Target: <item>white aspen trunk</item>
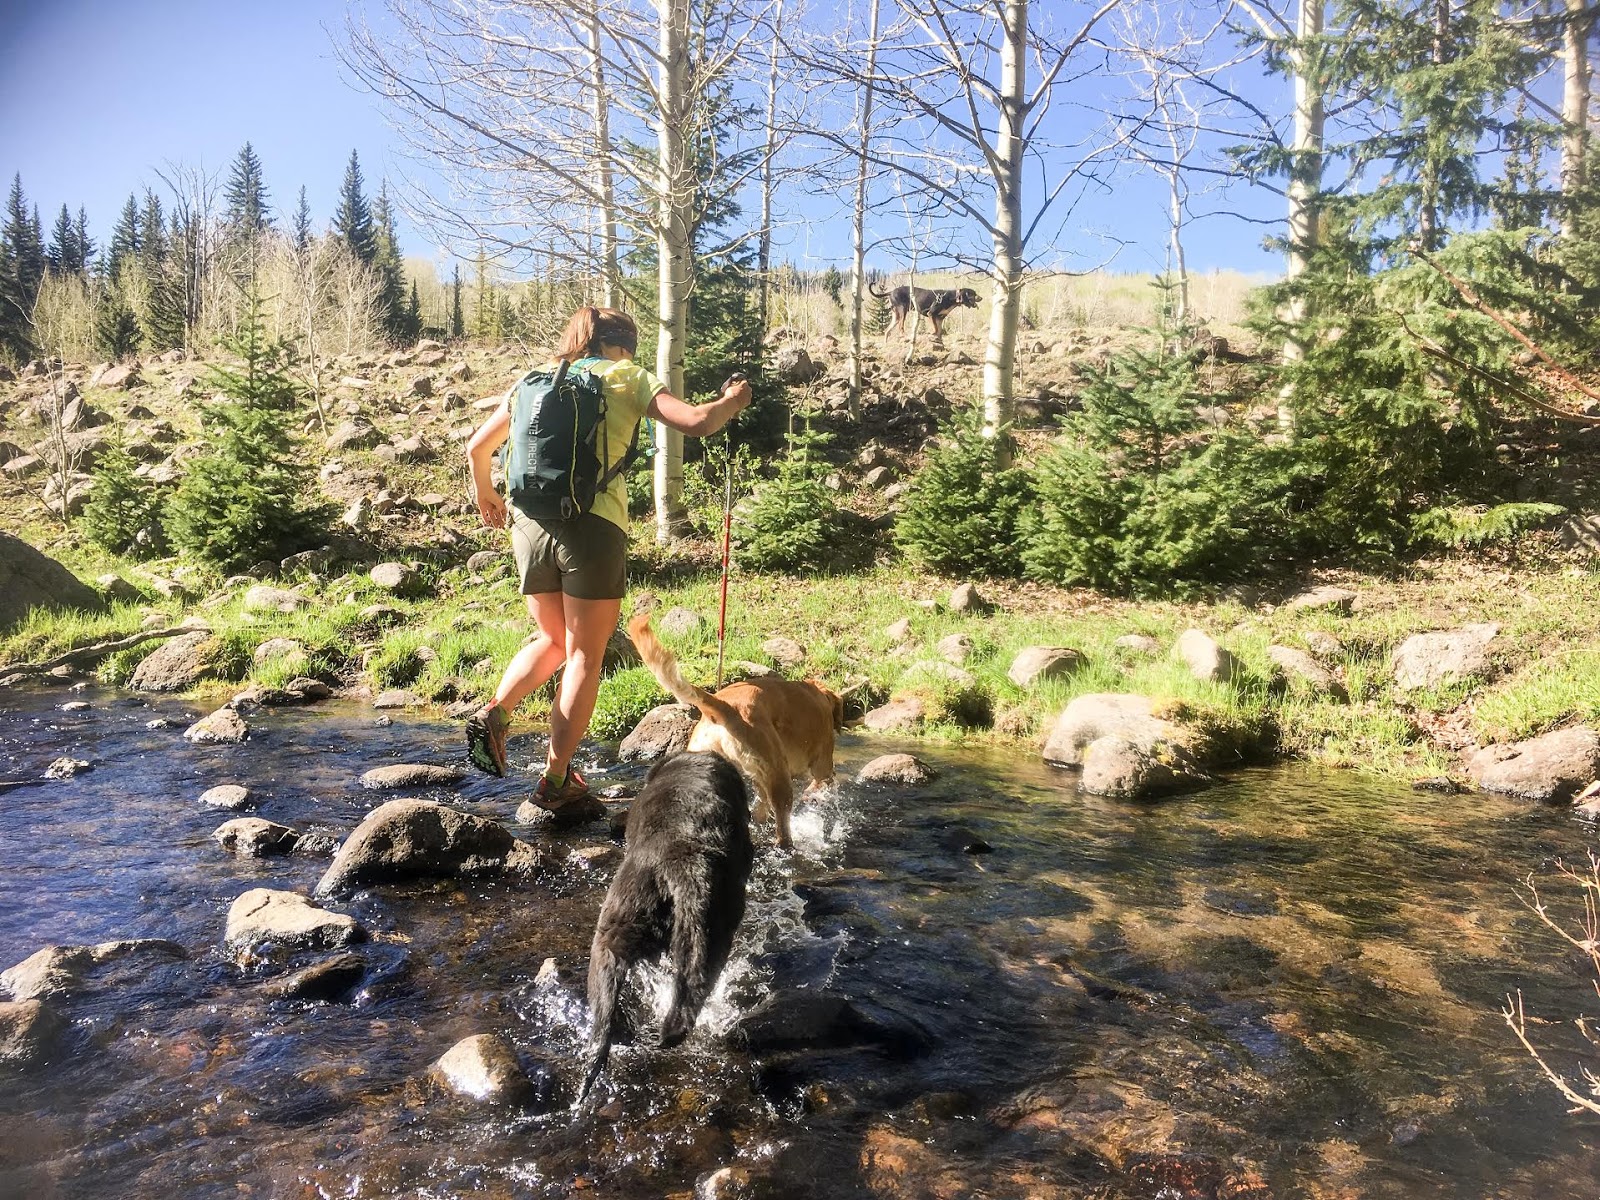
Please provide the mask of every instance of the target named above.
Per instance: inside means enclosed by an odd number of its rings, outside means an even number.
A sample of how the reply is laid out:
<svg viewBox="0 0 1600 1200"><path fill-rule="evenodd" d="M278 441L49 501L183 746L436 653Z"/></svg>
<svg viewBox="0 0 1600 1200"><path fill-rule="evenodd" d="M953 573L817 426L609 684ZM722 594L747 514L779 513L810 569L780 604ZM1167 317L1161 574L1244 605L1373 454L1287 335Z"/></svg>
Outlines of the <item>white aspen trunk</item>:
<svg viewBox="0 0 1600 1200"><path fill-rule="evenodd" d="M776 102L778 83L778 54L783 16L782 0L778 0L774 16L774 28L769 61L764 154L762 169L760 234L758 248L759 294L759 327L763 337L768 331L770 319L772 232L772 218L774 183L774 159L776 151Z"/></svg>
<svg viewBox="0 0 1600 1200"><path fill-rule="evenodd" d="M1012 417L1014 370L1023 267L1022 252L1022 202L1028 25L1028 0L1006 0L1002 16L1003 26L999 115L994 180L996 200L992 301L989 335L983 374L984 434L993 437Z"/></svg>
<svg viewBox="0 0 1600 1200"><path fill-rule="evenodd" d="M1180 326L1188 321L1190 308L1190 284L1186 263L1185 249L1182 238L1183 214L1181 182L1178 170L1174 168L1169 174L1169 206L1170 216L1169 253L1175 290L1174 318Z"/></svg>
<svg viewBox="0 0 1600 1200"><path fill-rule="evenodd" d="M1303 41L1322 35L1325 0L1297 0L1296 36L1299 43L1291 57L1294 73L1294 128L1290 177L1288 185L1288 249L1285 275L1290 281L1306 272L1320 235L1317 197L1322 181L1325 113L1319 81L1312 79ZM1302 333L1307 314L1304 297L1296 296L1288 302L1284 315L1289 330L1281 353L1285 366L1303 360L1306 348ZM1278 413L1280 427L1293 430L1292 388L1286 383L1280 393Z"/></svg>
<svg viewBox="0 0 1600 1200"><path fill-rule="evenodd" d="M866 192L879 33L879 0L871 0L869 14L869 34L861 108L858 165L853 206L850 345L850 370L848 394L848 414L853 419L859 419L863 386L863 362L864 310L866 283L864 259L865 241Z"/></svg>
<svg viewBox="0 0 1600 1200"><path fill-rule="evenodd" d="M597 5L591 12L588 26L597 181L600 203L601 266L601 305L608 308L618 308L620 301L620 268L612 151L609 135L609 112L602 52L600 15Z"/></svg>
<svg viewBox="0 0 1600 1200"><path fill-rule="evenodd" d="M689 0L658 0L659 29L657 221L658 275L658 324L657 375L673 396L684 398L684 359L692 253L689 209L694 198L684 137L688 126ZM657 542L665 543L681 535L686 523L682 505L683 469L683 435L656 421L654 495Z"/></svg>
<svg viewBox="0 0 1600 1200"><path fill-rule="evenodd" d="M1591 86L1588 42L1593 29L1595 17L1588 0L1565 0L1566 19L1563 29L1564 82L1562 111L1563 133L1561 145L1560 182L1561 193L1560 228L1563 237L1576 237L1578 209L1575 199L1587 178L1586 164Z"/></svg>

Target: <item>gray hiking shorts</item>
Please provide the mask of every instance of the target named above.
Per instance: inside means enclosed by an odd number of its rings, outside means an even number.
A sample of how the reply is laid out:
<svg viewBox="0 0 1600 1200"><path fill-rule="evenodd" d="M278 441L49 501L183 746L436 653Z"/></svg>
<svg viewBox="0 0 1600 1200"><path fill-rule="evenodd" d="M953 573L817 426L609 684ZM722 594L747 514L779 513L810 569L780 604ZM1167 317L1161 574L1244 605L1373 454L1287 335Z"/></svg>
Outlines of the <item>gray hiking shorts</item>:
<svg viewBox="0 0 1600 1200"><path fill-rule="evenodd" d="M508 505L512 518L512 545L523 595L533 595L559 592L574 598L592 600L621 599L626 591L627 533L605 518L589 513L570 520L538 520L525 515L513 505Z"/></svg>

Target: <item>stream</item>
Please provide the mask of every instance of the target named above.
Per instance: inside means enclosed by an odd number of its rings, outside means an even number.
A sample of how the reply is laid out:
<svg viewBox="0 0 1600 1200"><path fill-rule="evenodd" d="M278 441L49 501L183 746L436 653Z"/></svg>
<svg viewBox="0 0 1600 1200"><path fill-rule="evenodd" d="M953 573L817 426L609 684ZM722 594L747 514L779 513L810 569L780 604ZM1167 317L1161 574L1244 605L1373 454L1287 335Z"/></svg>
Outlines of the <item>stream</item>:
<svg viewBox="0 0 1600 1200"><path fill-rule="evenodd" d="M91 763L80 776L0 790L0 969L48 945L170 938L188 958L129 957L54 1005L72 1024L57 1062L0 1075L0 1197L752 1197L1228 1198L1595 1197L1600 1170L1600 1117L1570 1115L1498 1015L1507 993L1520 989L1548 1060L1574 1076L1584 1045L1570 1021L1600 1007L1589 967L1520 902L1521 880L1585 858L1595 833L1562 811L1486 796L1428 794L1350 774L1292 766L1241 770L1213 790L1148 806L1096 800L1027 748L975 748L844 735L833 792L796 809L796 852L781 856L764 828L736 956L691 1040L672 1052L619 1047L588 1111L568 1110L587 1028L583 988L589 939L613 866L587 867L570 852L611 843L603 823L560 834L515 823L534 778L526 771L418 793L503 822L563 866L534 881L486 880L373 888L334 904L370 929L365 981L346 1004L270 1000L267 967L238 965L221 946L228 907L246 889L312 891L326 857L231 858L210 837L231 814L198 803L213 784L244 783L256 796L251 814L340 838L389 795L362 790L360 773L393 762L465 764L459 723L395 713L391 722L353 700L253 712L243 746L190 746L181 733L205 709L180 700L64 688L0 691L0 778L35 779L62 754ZM523 1110L479 1106L439 1088L428 1067L462 1037L506 1033L555 1102ZM872 757L911 750L940 773L916 790L860 785L852 777ZM596 745L579 762L595 788L635 790L645 771ZM511 741L513 762L542 761L542 738L524 721ZM1558 916L1579 916L1577 889L1549 881L1540 889Z"/></svg>

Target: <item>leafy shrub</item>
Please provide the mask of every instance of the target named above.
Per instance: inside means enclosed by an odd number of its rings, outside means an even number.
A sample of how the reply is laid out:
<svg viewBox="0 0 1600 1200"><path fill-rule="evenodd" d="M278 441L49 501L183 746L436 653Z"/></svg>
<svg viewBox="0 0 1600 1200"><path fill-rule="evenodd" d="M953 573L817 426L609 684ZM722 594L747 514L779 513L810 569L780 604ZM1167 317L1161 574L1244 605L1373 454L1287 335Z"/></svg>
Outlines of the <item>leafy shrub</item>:
<svg viewBox="0 0 1600 1200"><path fill-rule="evenodd" d="M1566 513L1567 509L1557 504L1532 502L1514 502L1490 506L1433 507L1416 514L1410 522L1414 544L1444 548L1479 547L1507 542Z"/></svg>
<svg viewBox="0 0 1600 1200"><path fill-rule="evenodd" d="M589 729L590 735L599 740L616 740L626 736L651 709L668 699L647 667L632 667L607 676L601 683Z"/></svg>
<svg viewBox="0 0 1600 1200"><path fill-rule="evenodd" d="M93 487L81 518L81 528L94 543L117 554L135 550L146 553L159 551L162 538L160 519L162 497L158 487L135 475L136 463L128 452L119 427L95 465Z"/></svg>
<svg viewBox="0 0 1600 1200"><path fill-rule="evenodd" d="M795 571L824 569L837 564L850 541L845 535L848 524L821 479L822 467L815 454L825 438L809 432L791 437L789 452L779 460L775 477L757 486L753 495L734 510L735 555L742 566L765 571Z"/></svg>
<svg viewBox="0 0 1600 1200"><path fill-rule="evenodd" d="M1140 595L1176 593L1262 570L1284 544L1292 463L1287 450L1270 447L1251 433L1209 429L1197 411L1200 399L1193 358L1167 350L1172 339L1162 330L1157 349L1126 351L1085 388L1082 411L1067 419L1062 439L1036 466L1036 504L1022 515L1023 560L1028 576L1044 581Z"/></svg>
<svg viewBox="0 0 1600 1200"><path fill-rule="evenodd" d="M212 384L227 400L209 406L203 415L210 450L189 463L185 477L167 504L165 526L170 540L179 549L221 567L238 567L298 550L315 529L323 514L307 506L304 490L311 470L296 446L289 427L298 391L287 372L288 352L284 344L268 338L262 326L258 297L252 295L250 308L233 349L243 360L242 367L213 369Z"/></svg>
<svg viewBox="0 0 1600 1200"><path fill-rule="evenodd" d="M895 535L909 557L925 567L951 575L1016 575L1022 566L1016 547L1018 524L1031 496L1030 480L1023 470L999 466L997 439L983 436L981 411L975 408L957 416L908 487Z"/></svg>

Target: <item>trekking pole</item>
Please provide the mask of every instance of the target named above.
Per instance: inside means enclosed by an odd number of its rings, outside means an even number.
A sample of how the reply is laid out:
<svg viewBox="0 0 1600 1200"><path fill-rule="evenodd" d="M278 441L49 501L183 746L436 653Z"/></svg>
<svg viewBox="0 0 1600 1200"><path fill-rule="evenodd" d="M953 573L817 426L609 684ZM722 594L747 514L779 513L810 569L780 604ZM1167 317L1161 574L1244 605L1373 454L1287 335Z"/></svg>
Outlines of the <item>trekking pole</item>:
<svg viewBox="0 0 1600 1200"><path fill-rule="evenodd" d="M724 520L718 630L718 651L716 681L716 688L720 689L723 683L727 602L731 550L732 469L734 452L733 425L731 421L727 427L727 438L724 491ZM745 375L735 372L724 385L745 381Z"/></svg>

